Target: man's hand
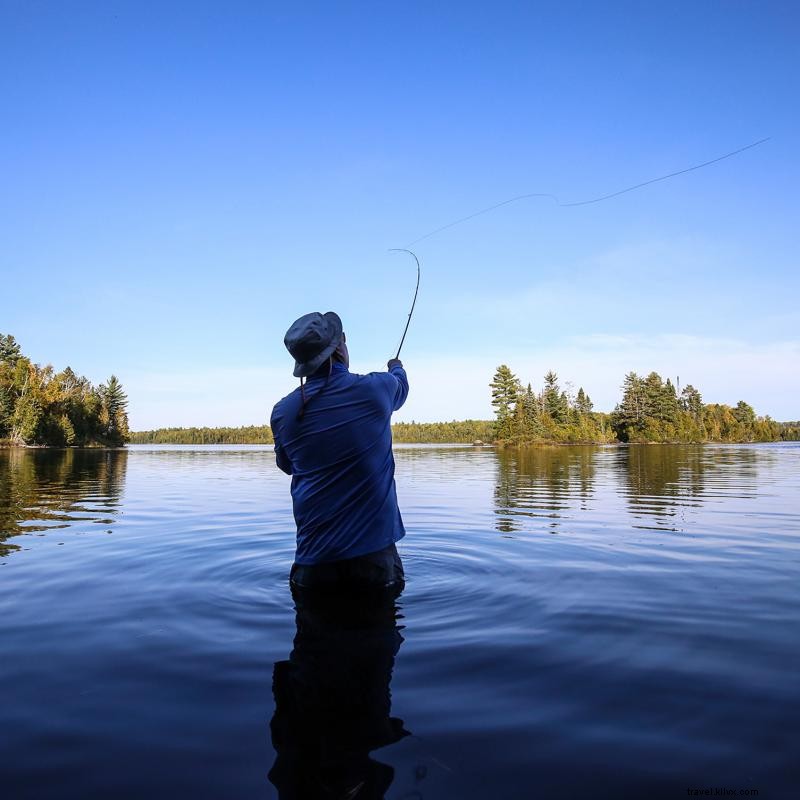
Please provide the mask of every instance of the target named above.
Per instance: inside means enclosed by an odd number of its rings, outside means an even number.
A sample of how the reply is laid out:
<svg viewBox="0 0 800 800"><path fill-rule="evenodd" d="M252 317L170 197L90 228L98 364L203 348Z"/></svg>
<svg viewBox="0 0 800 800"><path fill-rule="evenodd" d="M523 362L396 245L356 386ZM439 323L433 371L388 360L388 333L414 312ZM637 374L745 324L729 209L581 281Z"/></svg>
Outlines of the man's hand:
<svg viewBox="0 0 800 800"><path fill-rule="evenodd" d="M402 360L395 358L388 360L387 369L390 370L394 367L398 367L403 368Z"/></svg>

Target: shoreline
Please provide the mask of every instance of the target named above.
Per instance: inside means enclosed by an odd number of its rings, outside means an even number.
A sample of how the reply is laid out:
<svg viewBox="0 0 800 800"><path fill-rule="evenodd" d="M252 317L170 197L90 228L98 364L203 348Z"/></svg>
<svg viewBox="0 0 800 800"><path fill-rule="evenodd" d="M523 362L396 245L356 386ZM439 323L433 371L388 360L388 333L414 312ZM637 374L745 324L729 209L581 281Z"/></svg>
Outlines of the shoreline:
<svg viewBox="0 0 800 800"><path fill-rule="evenodd" d="M725 441L704 440L700 441L666 441L628 442L588 441L574 442L540 441L520 443L498 442L420 441L394 441L393 445L426 445L457 446L473 448L492 448L496 450L514 450L549 447L634 447L703 445L708 446L769 444L790 444L792 440L737 440ZM98 450L121 451L127 450L129 446L95 445L67 446L14 444L0 443L0 451L65 451ZM180 443L168 442L140 442L130 443L131 447L167 446L180 447L217 447L248 446L271 447L272 443L256 442Z"/></svg>
<svg viewBox="0 0 800 800"><path fill-rule="evenodd" d="M102 444L80 445L53 445L31 444L21 444L0 442L0 450L65 450L69 451L84 450L124 450L127 445L106 445Z"/></svg>

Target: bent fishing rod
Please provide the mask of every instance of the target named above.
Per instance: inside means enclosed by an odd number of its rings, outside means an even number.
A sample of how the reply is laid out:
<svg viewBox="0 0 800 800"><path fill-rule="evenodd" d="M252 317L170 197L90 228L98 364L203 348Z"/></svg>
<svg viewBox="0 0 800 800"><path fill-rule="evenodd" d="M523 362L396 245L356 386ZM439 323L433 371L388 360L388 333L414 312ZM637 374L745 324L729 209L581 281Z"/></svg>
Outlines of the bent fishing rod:
<svg viewBox="0 0 800 800"><path fill-rule="evenodd" d="M415 253L408 249L404 248L390 248L389 252L403 252L407 253L413 257L416 263L417 269L417 277L416 286L410 311L408 317L400 342L395 359L399 359L400 354L410 323L415 308L420 282L421 270L419 260Z"/></svg>

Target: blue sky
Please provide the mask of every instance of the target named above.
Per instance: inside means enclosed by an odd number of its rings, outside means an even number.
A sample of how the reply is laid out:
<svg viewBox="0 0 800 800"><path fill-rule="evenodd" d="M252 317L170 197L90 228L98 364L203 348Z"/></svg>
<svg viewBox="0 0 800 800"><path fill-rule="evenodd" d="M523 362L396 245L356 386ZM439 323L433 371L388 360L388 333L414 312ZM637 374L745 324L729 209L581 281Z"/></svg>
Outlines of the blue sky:
<svg viewBox="0 0 800 800"><path fill-rule="evenodd" d="M537 387L548 368L591 394L598 409L611 410L625 371L654 369L698 386L708 401L747 400L778 419L800 418L800 327L797 240L800 120L800 7L794 2L420 3L67 3L0 0L0 214L1 332L13 333L34 360L72 367L97 382L116 372L129 392L132 426L262 423L276 400L295 385L282 336L292 319L310 310L337 310L343 318L355 370L381 369L399 340L414 285L413 261L387 252L468 213L524 192L549 192L568 202L606 193L717 156L769 135L771 141L727 161L596 205L564 209L547 200L525 200L449 229L415 246L424 268L420 299L403 354L413 391L399 418L424 420L490 416L487 382L502 361Z"/></svg>

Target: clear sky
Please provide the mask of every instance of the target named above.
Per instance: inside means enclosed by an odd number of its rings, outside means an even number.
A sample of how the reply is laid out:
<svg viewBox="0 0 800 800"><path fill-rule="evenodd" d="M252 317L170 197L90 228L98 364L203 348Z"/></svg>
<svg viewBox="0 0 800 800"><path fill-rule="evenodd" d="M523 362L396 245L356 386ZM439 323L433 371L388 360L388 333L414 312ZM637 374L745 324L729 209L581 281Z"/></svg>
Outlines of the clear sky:
<svg viewBox="0 0 800 800"><path fill-rule="evenodd" d="M487 383L503 361L537 389L547 369L589 392L600 411L613 408L625 372L654 370L700 387L707 402L751 401L757 410L783 420L800 418L800 328L798 260L800 102L800 4L793 2L443 2L439 3L51 2L0 0L0 332L13 334L33 360L71 367L97 382L116 372L129 393L131 426L264 423L274 402L296 384L281 338L292 319L311 310L336 310L343 318L355 370L381 369L399 341L415 284L412 259L387 252L463 215L521 193L548 192L567 202L599 195L706 160L770 135L772 141L718 164L596 205L564 209L545 199L523 200L443 232L416 245L424 269L419 301L403 353L413 391L399 418L425 420L491 416Z"/></svg>

